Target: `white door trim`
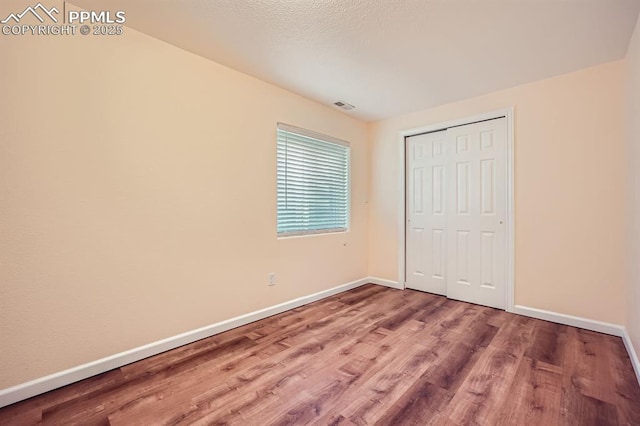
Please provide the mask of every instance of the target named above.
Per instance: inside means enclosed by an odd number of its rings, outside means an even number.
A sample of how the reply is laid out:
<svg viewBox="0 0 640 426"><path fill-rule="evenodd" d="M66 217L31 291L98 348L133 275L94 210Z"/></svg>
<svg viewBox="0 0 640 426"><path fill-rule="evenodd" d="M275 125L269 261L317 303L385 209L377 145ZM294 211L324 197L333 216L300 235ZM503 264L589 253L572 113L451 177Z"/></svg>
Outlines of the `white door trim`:
<svg viewBox="0 0 640 426"><path fill-rule="evenodd" d="M479 121L502 117L506 117L507 127L507 159L506 163L507 189L507 227L506 240L507 244L506 261L506 312L514 312L514 264L515 252L514 199L514 128L513 123L514 107L508 108L487 113L444 122L440 122L400 131L398 135L399 162L398 181L399 202L398 207L398 269L399 273L398 282L402 288L406 288L405 269L406 263L406 186L406 161L405 138L422 133L430 132L450 127L469 124Z"/></svg>

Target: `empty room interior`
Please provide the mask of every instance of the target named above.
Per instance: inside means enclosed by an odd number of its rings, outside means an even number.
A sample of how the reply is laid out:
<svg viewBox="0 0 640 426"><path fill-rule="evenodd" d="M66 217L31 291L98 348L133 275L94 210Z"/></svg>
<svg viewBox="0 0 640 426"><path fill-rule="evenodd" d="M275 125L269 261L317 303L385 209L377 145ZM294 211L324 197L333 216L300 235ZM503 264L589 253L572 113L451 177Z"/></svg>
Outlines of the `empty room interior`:
<svg viewBox="0 0 640 426"><path fill-rule="evenodd" d="M640 425L640 0L260 0L2 0L0 16L0 425L207 425Z"/></svg>

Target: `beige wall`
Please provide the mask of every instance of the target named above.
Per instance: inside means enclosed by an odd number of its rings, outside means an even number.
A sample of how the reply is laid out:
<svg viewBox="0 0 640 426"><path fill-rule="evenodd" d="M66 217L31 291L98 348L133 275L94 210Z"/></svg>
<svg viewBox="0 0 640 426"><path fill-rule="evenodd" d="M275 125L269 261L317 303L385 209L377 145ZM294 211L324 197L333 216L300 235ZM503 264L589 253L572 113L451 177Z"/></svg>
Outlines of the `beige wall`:
<svg viewBox="0 0 640 426"><path fill-rule="evenodd" d="M366 124L331 109L128 29L122 37L0 37L0 94L0 326L0 385L1 389L187 331L367 276L367 204L369 156ZM276 239L276 123L280 121L327 134L352 142L352 228L349 233L280 240ZM267 273L277 273L277 286L267 287Z"/></svg>
<svg viewBox="0 0 640 426"><path fill-rule="evenodd" d="M515 106L515 300L516 304L623 325L625 319L626 253L625 190L626 166L624 137L625 109L623 90L623 62L619 61L428 110L374 123L371 130L372 146L372 171L370 217L370 247L369 269L372 276L398 280L398 174L399 152L398 131L474 115Z"/></svg>
<svg viewBox="0 0 640 426"><path fill-rule="evenodd" d="M629 232L630 252L630 277L626 325L634 346L636 353L640 354L640 16L639 18L629 48L626 60L628 85L627 90L628 111L629 173L629 190L629 208L630 228Z"/></svg>

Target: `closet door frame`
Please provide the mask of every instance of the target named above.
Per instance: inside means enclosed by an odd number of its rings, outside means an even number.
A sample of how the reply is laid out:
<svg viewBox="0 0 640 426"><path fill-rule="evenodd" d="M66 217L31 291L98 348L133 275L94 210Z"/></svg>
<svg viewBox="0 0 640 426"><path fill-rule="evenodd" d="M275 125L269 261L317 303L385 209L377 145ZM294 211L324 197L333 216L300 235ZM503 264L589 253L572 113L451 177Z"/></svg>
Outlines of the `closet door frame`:
<svg viewBox="0 0 640 426"><path fill-rule="evenodd" d="M514 108L509 108L444 122L438 122L400 131L398 135L399 162L398 167L398 191L400 195L398 207L398 268L399 274L398 279L399 287L406 288L406 162L406 138L415 135L473 123L481 121L505 117L507 130L506 151L506 203L506 272L506 292L505 311L514 312L514 260L515 256L514 249L515 228L514 219L514 134L513 130Z"/></svg>

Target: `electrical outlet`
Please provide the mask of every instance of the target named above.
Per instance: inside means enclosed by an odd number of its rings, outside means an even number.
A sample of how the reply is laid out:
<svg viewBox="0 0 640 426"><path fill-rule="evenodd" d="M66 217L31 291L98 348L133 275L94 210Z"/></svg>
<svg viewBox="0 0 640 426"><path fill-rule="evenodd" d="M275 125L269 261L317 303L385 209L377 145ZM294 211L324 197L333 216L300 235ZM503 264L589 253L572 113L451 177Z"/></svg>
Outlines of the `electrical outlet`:
<svg viewBox="0 0 640 426"><path fill-rule="evenodd" d="M275 273L269 273L268 276L268 285L270 286L274 286L276 283L276 277Z"/></svg>

